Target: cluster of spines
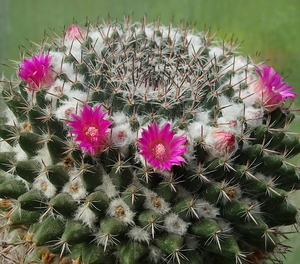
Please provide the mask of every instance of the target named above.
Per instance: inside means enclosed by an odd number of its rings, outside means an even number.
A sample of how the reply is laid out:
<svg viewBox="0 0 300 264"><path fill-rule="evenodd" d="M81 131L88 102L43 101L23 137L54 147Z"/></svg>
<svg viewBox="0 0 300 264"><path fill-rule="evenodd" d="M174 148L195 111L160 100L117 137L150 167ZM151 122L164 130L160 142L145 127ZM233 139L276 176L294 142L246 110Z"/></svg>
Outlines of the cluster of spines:
<svg viewBox="0 0 300 264"><path fill-rule="evenodd" d="M299 188L298 168L288 163L288 159L299 152L299 138L286 133L286 126L292 121L292 115L288 109L279 108L271 113L261 116L258 107L258 117L244 114L239 122L241 124L237 152L212 158L203 133L203 128L229 126L231 122L220 123L224 110L234 104L240 104L252 95L242 93L249 86L247 73L250 62L237 66L231 49L222 48L222 55L209 57L209 49L213 39L204 37L200 50L189 53L194 48L187 39L188 31L180 31L183 37L182 48L175 45L175 36L170 37L171 27L164 39L158 28L152 34L153 38L160 37L160 43L153 41L150 45L144 33L135 32L135 26L124 29L132 32L126 43L118 33L119 28L113 26L104 29L114 31L109 36L98 26L105 43L101 53L96 51L96 43L89 39L80 44L82 52L78 58L55 40L55 49L65 54L59 70L55 72L58 80L63 80L63 86L48 91L42 90L33 93L29 101L25 82L15 88L13 83L4 84L2 95L19 123L12 125L1 124L1 138L14 147L18 145L25 153L29 160L9 152L0 153L0 166L6 173L1 189L1 195L12 199L13 209L3 218L14 225L30 224L29 233L33 233L32 242L38 246L51 244L50 249L62 255L71 250L71 258L81 257L84 263L95 263L108 261L115 249L121 263L138 263L146 258L148 262L201 263L202 259L216 263L223 261L242 263L253 256L252 252L256 250L273 251L279 244L277 226L294 224L297 211L288 201L288 191ZM174 122L174 128L192 133L191 123L203 116L208 122L203 122L197 136L191 135L192 153L197 159L190 158L191 165L184 167L175 166L170 173L156 172L136 161L134 143L126 154L113 147L109 147L96 159L82 154L70 139L65 121L58 114L57 109L71 99L70 95L83 96L74 100L73 107L85 102L93 103L100 102L108 110L110 119L119 119L114 115L121 110L134 131L149 121L166 120ZM63 63L73 64L74 75L70 78L63 67ZM20 176L23 180L11 180L13 174ZM55 187L51 192L44 192L50 185ZM48 152L40 153L45 146ZM69 94L65 92L71 83ZM100 226L95 232L95 223ZM31 184L36 187L29 190ZM238 233L237 239L232 233ZM78 193L81 188L86 191ZM131 228L133 222L137 225Z"/></svg>

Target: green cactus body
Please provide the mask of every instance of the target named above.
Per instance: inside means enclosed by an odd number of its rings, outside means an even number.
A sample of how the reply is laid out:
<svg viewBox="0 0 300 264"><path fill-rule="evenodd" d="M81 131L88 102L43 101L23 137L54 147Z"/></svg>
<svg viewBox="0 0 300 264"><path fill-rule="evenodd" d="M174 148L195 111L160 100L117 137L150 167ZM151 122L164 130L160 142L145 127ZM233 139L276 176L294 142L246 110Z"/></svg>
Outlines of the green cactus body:
<svg viewBox="0 0 300 264"><path fill-rule="evenodd" d="M138 264L237 263L266 263L274 254L281 253L282 240L285 236L280 226L297 224L298 209L289 202L289 194L300 187L299 169L288 160L300 152L299 136L286 130L293 119L292 109L283 105L286 100L294 99L296 95L273 69L262 64L255 65L250 59L238 55L234 41L226 44L204 32L192 32L188 28L142 23L130 24L127 19L124 24L112 22L83 29L75 25L68 28L61 38L52 39L52 43L44 43L32 57L21 61L17 80L1 82L1 98L7 106L0 124L0 184L2 241L12 246L11 259L15 248L29 247L35 252L27 262L33 263L60 263L93 264ZM19 231L19 241L14 241L11 233Z"/></svg>

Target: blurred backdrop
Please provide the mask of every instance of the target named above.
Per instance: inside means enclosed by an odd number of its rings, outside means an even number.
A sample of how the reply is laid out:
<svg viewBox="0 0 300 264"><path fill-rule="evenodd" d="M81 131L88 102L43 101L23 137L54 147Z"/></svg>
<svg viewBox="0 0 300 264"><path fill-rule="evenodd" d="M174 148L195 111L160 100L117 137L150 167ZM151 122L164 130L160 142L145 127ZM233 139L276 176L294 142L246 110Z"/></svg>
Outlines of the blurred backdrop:
<svg viewBox="0 0 300 264"><path fill-rule="evenodd" d="M250 55L257 62L268 60L267 64L271 65L285 77L287 82L294 87L295 92L300 93L300 0L254 0L250 1L244 0L26 0L0 0L0 74L4 73L8 78L14 71L2 64L13 64L6 59L19 60L19 51L24 51L24 47L30 47L29 40L40 44L45 34L51 34L51 29L61 35L61 30L75 21L83 27L87 20L94 23L110 16L111 19L122 21L124 15L132 15L134 21L140 21L145 14L149 23L160 17L161 22L166 25L172 20L175 27L182 22L196 27L199 31L210 28L212 32L217 32L217 36L224 38L228 40L232 37L242 43L239 51L246 55ZM294 247L293 253L287 254L283 264L292 264L299 263L300 255L300 236L294 235L288 243ZM293 124L292 131L299 131L299 119ZM300 95L295 106L300 107ZM294 201L300 205L299 198Z"/></svg>

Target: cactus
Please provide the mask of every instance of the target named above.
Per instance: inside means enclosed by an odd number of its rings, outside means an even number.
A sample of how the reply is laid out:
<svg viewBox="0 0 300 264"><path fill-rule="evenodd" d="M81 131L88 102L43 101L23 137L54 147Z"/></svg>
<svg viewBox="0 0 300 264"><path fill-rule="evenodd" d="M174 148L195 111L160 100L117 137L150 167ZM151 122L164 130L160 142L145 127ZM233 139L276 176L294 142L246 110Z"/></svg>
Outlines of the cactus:
<svg viewBox="0 0 300 264"><path fill-rule="evenodd" d="M265 263L269 260L276 261L288 248L282 243L287 235L280 227L297 224L297 208L289 201L289 195L300 187L298 168L288 160L300 152L299 135L287 130L295 115L290 106L296 95L271 66L256 63L238 54L236 41L224 42L206 32L195 32L184 26L178 28L166 27L157 22L148 25L146 21L132 24L128 18L123 23L107 22L82 28L75 24L64 30L62 37L55 34L35 50L28 49L17 68L18 74L14 79L1 81L1 97L6 106L0 128L0 158L1 238L2 244L1 263L73 263L94 264L107 263L136 264L140 263L173 264Z"/></svg>

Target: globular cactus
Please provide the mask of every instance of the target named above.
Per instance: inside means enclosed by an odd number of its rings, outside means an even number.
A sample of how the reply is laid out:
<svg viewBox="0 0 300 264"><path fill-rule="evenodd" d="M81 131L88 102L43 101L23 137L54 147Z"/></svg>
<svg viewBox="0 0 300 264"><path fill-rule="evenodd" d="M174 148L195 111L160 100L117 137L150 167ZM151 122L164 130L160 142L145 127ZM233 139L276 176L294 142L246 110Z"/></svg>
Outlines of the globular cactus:
<svg viewBox="0 0 300 264"><path fill-rule="evenodd" d="M289 201L289 195L300 187L299 169L288 160L300 152L299 135L287 130L295 115L290 106L296 95L272 67L256 63L238 54L236 42L225 43L206 32L196 33L185 27L162 26L158 21L150 25L144 22L132 24L128 18L124 23L109 22L83 28L73 25L65 30L62 37L54 35L35 50L28 49L18 66L18 76L10 80L4 78L1 83L1 96L7 107L1 118L0 135L2 139L0 157L1 176L0 181L2 244L1 263L72 263L97 264L104 263L137 264L142 263L207 264L264 263L268 260L278 261L278 257L288 249L282 242L287 236L280 227L297 224L297 208Z"/></svg>

